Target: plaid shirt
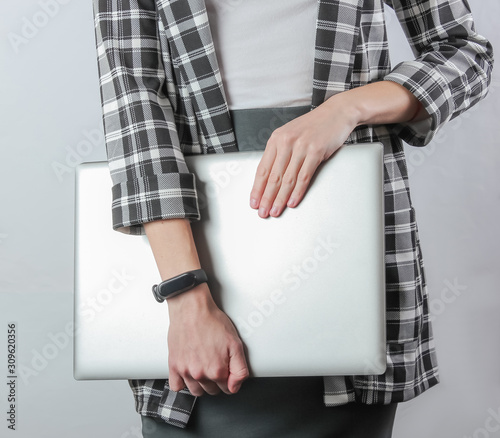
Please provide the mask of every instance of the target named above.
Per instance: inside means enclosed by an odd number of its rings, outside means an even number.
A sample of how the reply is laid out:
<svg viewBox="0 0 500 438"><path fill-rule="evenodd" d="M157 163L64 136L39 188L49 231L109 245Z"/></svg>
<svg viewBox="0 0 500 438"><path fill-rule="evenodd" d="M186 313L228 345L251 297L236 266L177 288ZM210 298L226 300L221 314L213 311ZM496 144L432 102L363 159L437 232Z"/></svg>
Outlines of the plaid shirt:
<svg viewBox="0 0 500 438"><path fill-rule="evenodd" d="M334 94L375 81L388 80L401 84L415 95L431 117L421 122L357 127L345 143L381 141L384 145L387 326L387 371L381 376L325 377L324 404L331 406L357 401L369 404L384 404L409 400L438 383L438 373L431 329L425 276L414 208L411 201L402 140L414 146L426 146L443 125L486 96L491 76L493 54L490 42L476 33L467 0L385 0L385 4L394 9L410 43L415 59L390 67L382 0L318 0L312 104L312 110ZM192 221L200 219L194 176L185 165L184 154L224 153L238 150L215 53L204 0L94 0L95 26L106 146L113 185L113 228L131 234L144 234L142 223L163 218L187 218ZM169 391L168 380L130 380L138 413L159 418L184 428L196 399L186 391Z"/></svg>

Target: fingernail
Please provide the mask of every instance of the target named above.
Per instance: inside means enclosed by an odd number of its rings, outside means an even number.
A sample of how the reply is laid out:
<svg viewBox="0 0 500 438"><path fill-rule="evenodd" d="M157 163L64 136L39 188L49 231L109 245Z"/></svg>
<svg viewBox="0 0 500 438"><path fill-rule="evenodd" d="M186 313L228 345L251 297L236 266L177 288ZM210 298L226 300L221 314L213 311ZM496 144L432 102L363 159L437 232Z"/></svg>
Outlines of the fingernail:
<svg viewBox="0 0 500 438"><path fill-rule="evenodd" d="M271 215L277 215L279 210L278 207L274 206L273 206L270 212Z"/></svg>
<svg viewBox="0 0 500 438"><path fill-rule="evenodd" d="M261 207L258 212L259 215L261 216L265 216L267 215L266 210L266 208L262 207Z"/></svg>
<svg viewBox="0 0 500 438"><path fill-rule="evenodd" d="M250 202L250 206L253 208L257 208L258 207L258 203L256 199L255 198L251 198Z"/></svg>
<svg viewBox="0 0 500 438"><path fill-rule="evenodd" d="M295 205L295 199L291 199L293 198L289 199L288 203L287 204L288 207L294 207Z"/></svg>

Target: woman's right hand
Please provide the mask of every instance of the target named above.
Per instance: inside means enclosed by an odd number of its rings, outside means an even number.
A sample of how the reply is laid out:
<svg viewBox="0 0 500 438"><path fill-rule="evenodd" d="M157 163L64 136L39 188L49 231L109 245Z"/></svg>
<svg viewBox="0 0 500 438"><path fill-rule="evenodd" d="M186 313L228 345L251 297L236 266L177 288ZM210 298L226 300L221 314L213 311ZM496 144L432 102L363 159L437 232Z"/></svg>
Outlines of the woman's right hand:
<svg viewBox="0 0 500 438"><path fill-rule="evenodd" d="M207 283L203 283L190 290L167 300L170 322L167 342L169 350L169 387L174 391L180 391L186 386L193 395L216 394L221 390L228 394L236 393L249 374L242 343L234 326L226 314L219 309L213 300ZM162 280L171 278L181 273L200 268L200 263L193 237L189 219L163 219L145 223L144 228L153 252Z"/></svg>
<svg viewBox="0 0 500 438"><path fill-rule="evenodd" d="M174 391L180 391L186 386L194 396L200 396L206 393L214 395L222 391L228 394L236 393L245 379L249 376L249 372L242 343L233 324L227 315L219 309L213 300L207 284L203 283L189 291L167 300L168 304L170 323L168 334L169 362L169 387Z"/></svg>

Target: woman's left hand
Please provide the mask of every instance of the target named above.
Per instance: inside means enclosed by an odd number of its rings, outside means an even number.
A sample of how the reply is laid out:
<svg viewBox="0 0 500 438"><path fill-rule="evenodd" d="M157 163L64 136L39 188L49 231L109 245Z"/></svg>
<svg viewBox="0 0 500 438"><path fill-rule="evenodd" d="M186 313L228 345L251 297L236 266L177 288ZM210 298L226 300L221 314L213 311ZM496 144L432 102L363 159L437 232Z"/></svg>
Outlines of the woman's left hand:
<svg viewBox="0 0 500 438"><path fill-rule="evenodd" d="M295 207L300 203L313 176L319 165L330 157L335 151L341 147L357 124L359 118L356 112L345 106L337 104L336 94L313 110L294 119L273 131L257 168L254 183L250 196L250 206L257 210L260 217L265 218L269 215L276 217L280 215L286 206Z"/></svg>

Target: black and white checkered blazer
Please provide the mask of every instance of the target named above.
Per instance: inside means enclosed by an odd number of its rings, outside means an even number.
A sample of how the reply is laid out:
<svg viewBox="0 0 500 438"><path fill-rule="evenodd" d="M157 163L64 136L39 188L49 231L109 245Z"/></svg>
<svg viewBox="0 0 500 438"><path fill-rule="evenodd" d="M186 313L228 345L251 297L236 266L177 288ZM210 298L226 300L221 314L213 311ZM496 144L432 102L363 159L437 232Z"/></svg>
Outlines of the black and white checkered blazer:
<svg viewBox="0 0 500 438"><path fill-rule="evenodd" d="M491 44L476 32L467 0L318 0L312 103L312 110L334 94L375 81L388 80L401 84L415 95L431 117L421 122L357 127L345 143L381 141L384 146L387 321L387 371L381 376L325 377L324 402L331 406L357 401L369 404L384 404L409 400L438 383L438 373L429 315L428 298L415 212L412 205L402 140L415 147L427 145L443 125L485 97L491 77L493 54ZM113 184L113 225L116 230L132 234L143 234L142 223L164 218L187 218L193 222L201 217L193 176L185 164L184 155L238 151L210 31L204 0L93 0L101 96L107 153ZM195 399L185 390L178 393L169 390L168 380L130 380L138 413L159 418L185 428ZM415 59L390 67L383 3L394 9L413 51Z"/></svg>

